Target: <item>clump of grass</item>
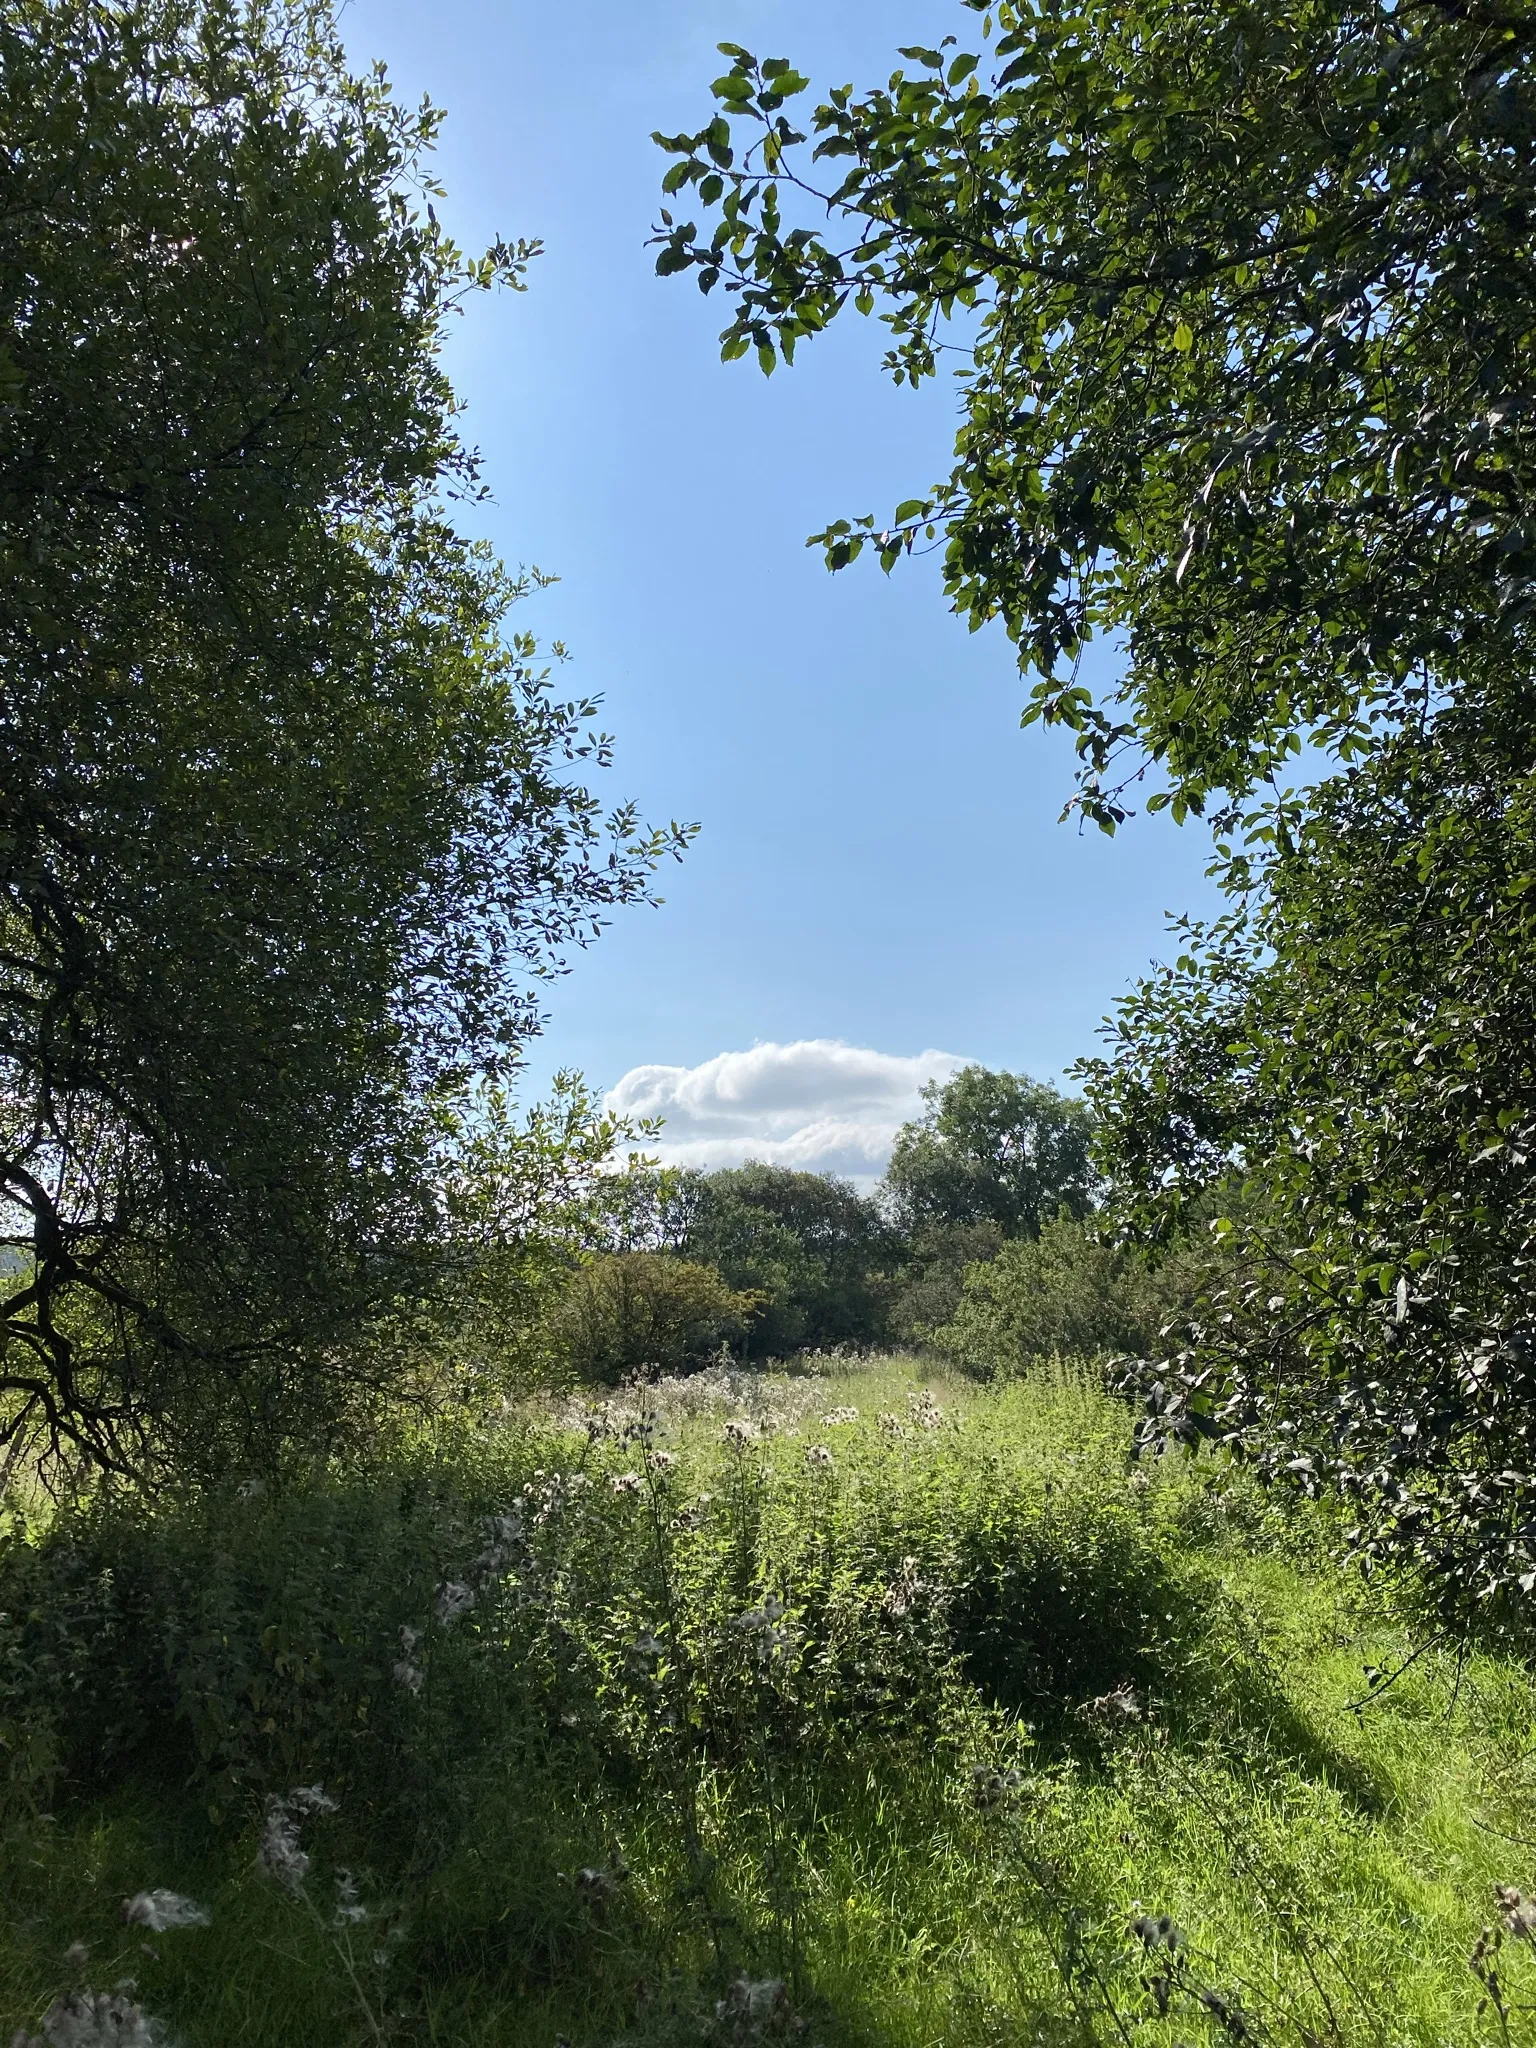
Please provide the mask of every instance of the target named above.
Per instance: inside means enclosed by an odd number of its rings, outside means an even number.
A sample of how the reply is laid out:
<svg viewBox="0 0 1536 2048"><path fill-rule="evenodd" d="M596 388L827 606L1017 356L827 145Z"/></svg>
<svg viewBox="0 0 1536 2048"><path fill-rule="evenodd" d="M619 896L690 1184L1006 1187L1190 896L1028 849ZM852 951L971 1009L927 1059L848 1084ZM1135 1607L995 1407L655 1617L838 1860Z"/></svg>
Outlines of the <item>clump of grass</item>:
<svg viewBox="0 0 1536 2048"><path fill-rule="evenodd" d="M155 1503L105 1497L9 1540L0 1561L0 1733L9 1781L0 1870L12 1912L0 1939L0 2021L35 2034L86 1954L93 1984L121 1979L187 2043L433 2041L472 2043L907 2043L1280 2041L1338 2047L1532 2041L1536 1760L1530 1675L1505 1656L1420 1641L1382 1598L1332 1564L1322 1511L1281 1507L1214 1455L1133 1464L1127 1414L1068 1366L984 1393L890 1363L795 1381L713 1375L429 1434L290 1488ZM177 1894L207 1913L162 1934L122 1902Z"/></svg>

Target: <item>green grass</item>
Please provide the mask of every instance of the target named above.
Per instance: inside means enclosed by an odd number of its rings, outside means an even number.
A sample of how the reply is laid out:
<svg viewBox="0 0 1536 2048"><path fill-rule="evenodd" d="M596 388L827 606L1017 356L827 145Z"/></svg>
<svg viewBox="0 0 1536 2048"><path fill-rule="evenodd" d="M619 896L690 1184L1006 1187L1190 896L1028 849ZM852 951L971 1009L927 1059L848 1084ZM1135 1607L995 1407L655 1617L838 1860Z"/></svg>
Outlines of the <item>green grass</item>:
<svg viewBox="0 0 1536 2048"><path fill-rule="evenodd" d="M1469 1963L1501 1883L1536 1890L1536 1695L1526 1668L1492 1653L1422 1645L1387 1599L1332 1562L1328 1516L1282 1506L1217 1457L1132 1467L1127 1413L1067 1369L986 1394L893 1361L833 1378L692 1385L593 1420L567 1408L409 1442L273 1495L97 1506L12 1542L0 1558L0 1724L11 1772L0 1866L0 2029L31 2027L73 1972L98 1990L124 1975L188 2048L244 2043L642 2044L800 2040L834 2044L1193 2044L1244 2039L1353 2048L1536 2042L1536 1953L1506 1940L1491 2003ZM304 1827L314 1866L298 1896L256 1863L266 1797L319 1780L340 1808ZM213 1924L150 1936L119 1921L121 1899L151 1885L193 1895ZM343 1867L371 1909L355 1927L331 1925ZM1132 1927L1163 1914L1182 1940L1149 1949ZM522 1534L485 1525L521 1496ZM439 1612L453 1583L476 1595L456 1619Z"/></svg>

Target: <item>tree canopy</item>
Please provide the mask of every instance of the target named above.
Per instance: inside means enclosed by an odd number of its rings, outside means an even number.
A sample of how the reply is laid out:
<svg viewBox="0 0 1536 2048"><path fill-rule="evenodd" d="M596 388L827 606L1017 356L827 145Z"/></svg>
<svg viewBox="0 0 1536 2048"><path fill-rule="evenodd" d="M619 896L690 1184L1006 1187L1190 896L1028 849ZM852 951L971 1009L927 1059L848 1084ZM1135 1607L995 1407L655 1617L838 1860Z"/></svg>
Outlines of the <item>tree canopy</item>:
<svg viewBox="0 0 1536 2048"><path fill-rule="evenodd" d="M692 1189L692 1210L680 1246L686 1256L717 1267L733 1288L755 1292L762 1298L745 1340L756 1356L783 1356L799 1349L868 1344L883 1330L887 1278L898 1256L895 1241L876 1203L843 1178L750 1161L744 1165L697 1176Z"/></svg>
<svg viewBox="0 0 1536 2048"><path fill-rule="evenodd" d="M731 299L722 352L773 368L850 306L888 324L888 373L910 383L956 370L961 414L952 474L885 514L835 520L818 539L835 569L870 548L888 570L914 550L940 550L949 599L974 627L999 619L1033 677L1026 716L1077 734L1079 810L1113 831L1145 778L1148 807L1211 817L1228 916L1181 932L1178 959L1132 994L1090 1082L1118 1216L1132 1232L1164 1242L1211 1216L1234 1254L1180 1360L1155 1364L1161 1397L1201 1407L1276 1470L1313 1485L1330 1473L1360 1500L1357 1540L1375 1555L1425 1569L1452 1607L1536 1585L1527 1168L1534 1122L1523 1028L1531 986L1529 778L1536 747L1532 644L1536 567L1536 14L1481 0L1305 0L1265 9L1224 0L1072 0L1062 6L959 0L976 33L910 49L885 85L835 88L799 123L788 111L809 83L788 64L728 44L713 117L695 133L665 137L670 203L696 196L707 222L662 217L658 264ZM1122 650L1118 679L1096 700L1079 665L1095 634ZM1298 794L1281 783L1299 756L1311 780Z"/></svg>
<svg viewBox="0 0 1536 2048"><path fill-rule="evenodd" d="M1426 690L1475 689L1528 638L1536 537L1528 516L1536 448L1530 387L1533 19L1498 6L1307 0L1281 8L1152 0L1046 7L962 0L981 35L902 51L909 67L864 93L836 87L799 126L785 109L808 85L787 63L732 46L704 129L659 139L676 157L666 190L701 200L714 225L664 219L658 267L732 296L722 352L773 366L851 305L888 323L890 374L913 383L958 366L963 410L951 476L884 515L836 521L823 537L833 567L872 546L888 568L913 548L942 547L947 592L973 625L1000 618L1036 677L1028 716L1067 724L1080 735L1083 806L1110 827L1123 814L1125 777L1159 760L1178 810L1261 783L1307 740L1346 752L1419 713ZM1095 705L1076 665L1086 639L1119 634L1127 660L1109 701Z"/></svg>
<svg viewBox="0 0 1536 2048"><path fill-rule="evenodd" d="M438 357L446 322L466 293L519 282L534 244L463 257L436 220L426 161L439 117L395 103L381 74L349 75L327 6L300 0L17 0L0 19L0 1133L0 1229L21 1260L4 1287L0 1427L32 1417L119 1463L182 1395L226 1382L247 1419L261 1407L256 1362L317 1388L335 1371L325 1334L385 1286L390 1251L417 1236L433 1206L431 1102L475 1071L506 1071L537 1019L535 987L614 905L640 896L665 845L621 808L606 822L583 777L608 757L590 702L560 700L531 640L506 623L528 585L454 530L451 503L480 489Z"/></svg>
<svg viewBox="0 0 1536 2048"><path fill-rule="evenodd" d="M1006 1237L1033 1236L1061 1210L1079 1217L1091 1206L1095 1179L1089 1156L1092 1122L1085 1105L1025 1076L972 1065L943 1083L931 1082L924 1088L925 1114L901 1127L894 1144L884 1186L895 1214L909 1236L918 1238L944 1227L994 1224Z"/></svg>

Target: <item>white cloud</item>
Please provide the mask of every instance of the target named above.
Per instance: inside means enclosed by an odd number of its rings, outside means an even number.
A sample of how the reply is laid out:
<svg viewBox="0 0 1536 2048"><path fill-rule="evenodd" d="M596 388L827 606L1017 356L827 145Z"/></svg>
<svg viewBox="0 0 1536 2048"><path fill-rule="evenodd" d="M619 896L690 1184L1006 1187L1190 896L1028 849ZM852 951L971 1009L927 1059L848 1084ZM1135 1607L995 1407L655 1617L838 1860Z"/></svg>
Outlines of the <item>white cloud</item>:
<svg viewBox="0 0 1536 2048"><path fill-rule="evenodd" d="M945 1080L967 1063L961 1056L931 1049L907 1058L822 1038L723 1053L695 1067L648 1065L632 1068L606 1097L609 1110L632 1117L664 1117L665 1129L650 1148L667 1163L709 1168L738 1164L749 1158L806 1170L844 1174L867 1186L883 1172L897 1128L920 1111L920 1088L931 1079Z"/></svg>

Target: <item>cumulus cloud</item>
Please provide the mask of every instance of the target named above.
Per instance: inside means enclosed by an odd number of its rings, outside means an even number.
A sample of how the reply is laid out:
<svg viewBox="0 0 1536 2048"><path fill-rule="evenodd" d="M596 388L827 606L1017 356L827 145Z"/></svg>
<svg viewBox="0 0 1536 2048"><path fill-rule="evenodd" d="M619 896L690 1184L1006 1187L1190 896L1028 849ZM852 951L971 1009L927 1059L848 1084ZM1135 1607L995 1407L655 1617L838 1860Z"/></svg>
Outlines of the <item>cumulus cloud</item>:
<svg viewBox="0 0 1536 2048"><path fill-rule="evenodd" d="M643 1065L628 1071L606 1098L611 1111L629 1116L665 1118L664 1130L651 1148L667 1163L709 1168L738 1164L749 1158L806 1170L844 1174L867 1186L883 1172L897 1128L920 1111L920 1091L928 1080L945 1080L967 1063L961 1056L932 1049L906 1058L823 1038L723 1053L695 1067Z"/></svg>

